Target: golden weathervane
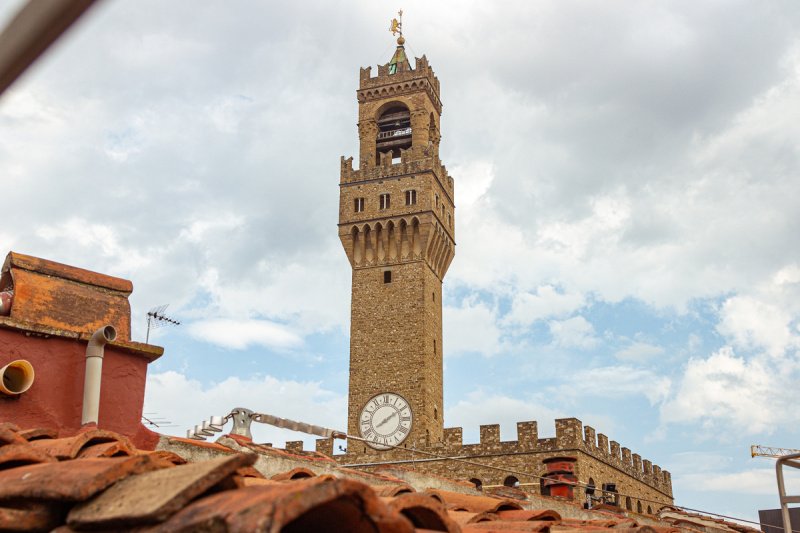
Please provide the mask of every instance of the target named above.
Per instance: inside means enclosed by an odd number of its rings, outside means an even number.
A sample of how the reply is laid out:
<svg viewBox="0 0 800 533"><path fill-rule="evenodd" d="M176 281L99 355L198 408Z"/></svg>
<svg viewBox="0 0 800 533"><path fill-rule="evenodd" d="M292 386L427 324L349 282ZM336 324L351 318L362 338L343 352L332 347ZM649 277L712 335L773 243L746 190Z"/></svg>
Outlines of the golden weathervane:
<svg viewBox="0 0 800 533"><path fill-rule="evenodd" d="M398 11L399 21L396 17L391 20L390 30L393 35L399 34L402 39L402 16L403 12L402 9Z"/></svg>

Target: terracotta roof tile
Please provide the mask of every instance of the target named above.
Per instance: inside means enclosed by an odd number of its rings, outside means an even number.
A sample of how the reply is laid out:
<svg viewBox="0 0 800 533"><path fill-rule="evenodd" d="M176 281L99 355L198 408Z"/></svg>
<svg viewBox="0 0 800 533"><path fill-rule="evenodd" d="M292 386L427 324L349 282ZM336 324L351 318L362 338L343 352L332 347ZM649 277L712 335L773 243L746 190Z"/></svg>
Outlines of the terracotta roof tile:
<svg viewBox="0 0 800 533"><path fill-rule="evenodd" d="M497 487L489 487L484 489L484 493L490 495L502 498L518 500L528 500L528 494L518 488L502 486Z"/></svg>
<svg viewBox="0 0 800 533"><path fill-rule="evenodd" d="M589 533L605 531L609 531L610 528L599 526L593 526L570 524L553 524L550 528L550 533ZM617 533L620 531L615 529L614 532Z"/></svg>
<svg viewBox="0 0 800 533"><path fill-rule="evenodd" d="M443 502L448 510L461 511L466 511L475 513L488 512L494 512L502 510L521 510L522 508L519 502L512 500L483 496L478 496L438 490L429 490L425 492L430 494Z"/></svg>
<svg viewBox="0 0 800 533"><path fill-rule="evenodd" d="M242 477L253 478L265 479L264 475L252 466L245 466L237 469L236 472L237 475Z"/></svg>
<svg viewBox="0 0 800 533"><path fill-rule="evenodd" d="M173 452L164 450L159 450L155 451L142 452L145 454L153 456L165 461L169 462L175 465L179 465L186 464L186 460L177 454Z"/></svg>
<svg viewBox="0 0 800 533"><path fill-rule="evenodd" d="M449 510L448 515L451 519L461 526L482 522L500 521L497 515L491 512L475 512L460 510Z"/></svg>
<svg viewBox="0 0 800 533"><path fill-rule="evenodd" d="M283 482L262 478L256 478L236 476L234 478L235 485L239 488L254 486L265 485L270 485L279 484Z"/></svg>
<svg viewBox="0 0 800 533"><path fill-rule="evenodd" d="M130 447L119 441L113 441L111 442L103 442L96 444L84 446L81 448L77 456L79 458L104 457L108 457L129 456L134 454Z"/></svg>
<svg viewBox="0 0 800 533"><path fill-rule="evenodd" d="M23 254L12 251L8 253L3 267L4 271L14 267L43 274L47 276L66 279L107 289L130 293L133 288L132 282L119 278L64 264L49 260Z"/></svg>
<svg viewBox="0 0 800 533"><path fill-rule="evenodd" d="M36 428L34 429L25 430L19 432L20 436L29 441L39 439L46 438L53 439L58 437L58 431L52 428Z"/></svg>
<svg viewBox="0 0 800 533"><path fill-rule="evenodd" d="M37 258L30 257L23 261L13 259L11 252L2 271L9 272L13 280L14 298L9 319L20 322L44 325L66 333L91 335L97 329L107 324L115 325L120 341L128 341L130 337L130 306L128 297L132 290L130 281L115 278Z"/></svg>
<svg viewBox="0 0 800 533"><path fill-rule="evenodd" d="M314 477L318 474L307 468L302 467L298 467L291 470L271 476L271 480L277 481L281 481Z"/></svg>
<svg viewBox="0 0 800 533"><path fill-rule="evenodd" d="M0 470L6 470L26 465L51 462L55 462L56 459L41 451L34 449L27 443L10 444L0 447Z"/></svg>
<svg viewBox="0 0 800 533"><path fill-rule="evenodd" d="M14 432L15 433L19 433L20 431L20 427L15 424L11 422L0 422L0 430L6 429Z"/></svg>
<svg viewBox="0 0 800 533"><path fill-rule="evenodd" d="M277 483L276 481L268 480L258 470L251 466L237 468L234 474L224 479L213 488L216 490L231 490L248 486L268 484L273 483ZM248 454L254 456L254 461L257 460L257 454Z"/></svg>
<svg viewBox="0 0 800 533"><path fill-rule="evenodd" d="M225 531L377 531L389 533L413 532L413 526L406 518L388 509L366 485L350 480L340 479L331 481L310 478L271 485L249 487L233 491L225 491L196 501L175 515L155 531L166 532L185 532L202 530Z"/></svg>
<svg viewBox="0 0 800 533"><path fill-rule="evenodd" d="M400 513L411 521L415 528L456 533L460 530L459 525L449 516L441 502L429 495L416 493L404 493L397 496L383 499L391 509Z"/></svg>
<svg viewBox="0 0 800 533"><path fill-rule="evenodd" d="M69 461L22 466L0 472L0 501L29 499L38 500L53 500L75 502L83 501L116 482L128 476L160 468L160 464L146 454L130 457L77 459Z"/></svg>
<svg viewBox="0 0 800 533"><path fill-rule="evenodd" d="M560 521L561 517L558 513L552 510L542 509L538 509L534 510L501 510L496 513L501 520L526 521Z"/></svg>
<svg viewBox="0 0 800 533"><path fill-rule="evenodd" d="M659 516L666 521L687 528L693 527L704 530L708 526L715 527L715 525L724 530L729 529L743 533L757 533L759 530L720 518L713 517L685 511L672 506L663 506L659 512Z"/></svg>
<svg viewBox="0 0 800 533"><path fill-rule="evenodd" d="M13 430L10 424L9 425L3 424L0 428L0 446L8 444L23 443L27 443L26 439L19 435L17 431Z"/></svg>
<svg viewBox="0 0 800 533"><path fill-rule="evenodd" d="M0 530L5 531L49 531L63 523L64 516L66 512L66 506L51 503L25 502L15 507L9 506L0 506Z"/></svg>
<svg viewBox="0 0 800 533"><path fill-rule="evenodd" d="M112 443L117 442L122 444L129 450L136 449L131 442L125 437L117 433L112 432L99 429L90 429L85 431L80 432L76 435L69 437L54 439L39 439L31 441L28 443L36 449L44 452L60 460L72 459L77 457L83 449L101 443Z"/></svg>
<svg viewBox="0 0 800 533"><path fill-rule="evenodd" d="M494 521L490 522L482 522L464 525L462 532L467 533L471 532L480 533L496 532L500 533L519 532L539 532L548 533L553 523L552 521Z"/></svg>
<svg viewBox="0 0 800 533"><path fill-rule="evenodd" d="M405 484L403 480L390 475L370 472L347 468L337 468L336 471L339 476L361 481L370 485L388 485Z"/></svg>
<svg viewBox="0 0 800 533"><path fill-rule="evenodd" d="M636 526L636 521L629 519L608 518L606 519L577 519L565 518L561 521L561 525L572 527L585 527L608 528L626 527L627 528Z"/></svg>
<svg viewBox="0 0 800 533"><path fill-rule="evenodd" d="M401 484L379 485L371 485L371 487L379 497L392 497L408 493L413 493L417 491L414 488L407 484L403 483ZM429 496L426 496L427 499L436 499ZM440 505L442 504L436 500Z"/></svg>
<svg viewBox="0 0 800 533"><path fill-rule="evenodd" d="M621 510L589 511L575 503L532 495L521 501L514 492L501 492L514 498L477 493L455 481L397 468L375 473L338 467L331 459L308 453L297 454L253 443L247 439L225 436L217 444L162 436L159 452L138 451L124 436L94 428L71 437L55 438L46 430L22 430L7 422L0 425L0 530L45 530L65 533L87 529L143 531L297 531L376 531L399 532L424 531L583 533L681 533L692 531L689 514L678 515L681 527L639 526ZM647 517L645 523L668 525L670 519ZM707 525L719 523L709 517L702 517ZM131 457L112 457L123 453ZM266 471L273 479L264 479Z"/></svg>
<svg viewBox="0 0 800 533"><path fill-rule="evenodd" d="M158 523L163 521L224 478L234 473L237 468L250 465L256 460L254 454L237 454L208 461L198 462L150 472L120 480L92 500L79 505L70 511L67 520L69 526L78 529L110 529Z"/></svg>

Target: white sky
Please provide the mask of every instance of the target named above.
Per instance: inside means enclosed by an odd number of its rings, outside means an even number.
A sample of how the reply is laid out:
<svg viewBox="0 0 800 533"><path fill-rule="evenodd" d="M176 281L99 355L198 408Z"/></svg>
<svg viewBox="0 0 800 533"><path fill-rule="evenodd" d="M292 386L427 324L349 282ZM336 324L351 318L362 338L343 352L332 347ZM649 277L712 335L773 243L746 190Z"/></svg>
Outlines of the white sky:
<svg viewBox="0 0 800 533"><path fill-rule="evenodd" d="M445 282L446 425L463 426L466 440L476 440L478 424L502 423L503 438L513 439L515 421L537 419L546 436L555 417L574 416L672 472L677 504L754 519L757 509L778 507L772 462L748 458L751 443L799 448L800 242L800 5L796 2L579 2L554 0L529 2L403 2L408 55L427 55L443 86L442 157L456 182L457 254ZM144 312L164 302L183 325L155 332L166 353L150 370L148 410L177 422L176 432L237 405L343 429L346 421L350 269L336 237L339 155L357 155L356 94L359 67L388 62L394 46L387 24L399 6L373 1L270 3L117 1L102 3L0 99L0 165L4 212L0 230L0 250L16 250L134 280L134 337L144 339ZM278 443L300 436L264 429L256 437ZM20 2L0 6L0 20L7 20Z"/></svg>

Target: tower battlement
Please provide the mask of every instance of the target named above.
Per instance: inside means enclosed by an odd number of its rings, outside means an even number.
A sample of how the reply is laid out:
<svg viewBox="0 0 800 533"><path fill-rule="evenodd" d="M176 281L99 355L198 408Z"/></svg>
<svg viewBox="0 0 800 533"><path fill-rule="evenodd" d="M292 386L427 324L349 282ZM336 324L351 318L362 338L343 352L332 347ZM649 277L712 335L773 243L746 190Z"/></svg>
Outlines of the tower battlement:
<svg viewBox="0 0 800 533"><path fill-rule="evenodd" d="M353 164L353 157L346 158L341 155L340 172L340 184L349 184L374 180L388 179L426 172L433 172L436 179L452 202L454 191L454 181L447 171L446 167L436 155L430 155L420 159L412 158L408 150L401 150L400 162L393 162L392 158L384 157L379 166L371 166L366 168L354 169Z"/></svg>
<svg viewBox="0 0 800 533"><path fill-rule="evenodd" d="M402 33L390 62L379 66L374 77L372 67L361 68L357 94L359 151L357 169L352 156L340 158L338 234L352 271L350 358L347 434L357 437L348 439L346 454L334 456L342 464L367 468L399 462L410 463L427 473L471 482L476 486L509 486L550 496L550 486L543 482L547 467L542 461L565 456L574 457L574 475L580 484L575 497L590 497L595 486L624 509L641 508L643 502L673 503L670 474L574 418L556 420L556 437L539 439L537 422L518 422L516 441L501 441L499 425L480 426L480 443L464 445L462 428L443 428L442 283L455 254L455 204L454 181L439 158L441 106L439 81L425 56L417 58L413 69L406 58ZM331 454L331 440L318 441L318 452ZM414 448L438 454L441 458L415 457ZM402 23L393 19L393 33ZM452 461L453 456L471 461Z"/></svg>
<svg viewBox="0 0 800 533"><path fill-rule="evenodd" d="M517 422L517 441L500 441L500 424L481 425L479 443L471 444L463 444L463 428L445 428L443 441L444 455L485 457L537 453L553 455L554 454L582 452L668 496L672 497L671 473L636 454L632 454L630 449L623 447L616 441L610 441L606 435L597 433L591 426L584 426L577 418L555 419L556 434L555 438L538 438L538 423L534 421Z"/></svg>
<svg viewBox="0 0 800 533"><path fill-rule="evenodd" d="M373 78L371 68L361 69L357 93L359 150L357 171L351 158L341 157L338 236L352 268L349 402L348 407L348 433L366 438L360 453L376 456L403 442L442 442L442 281L455 254L455 209L453 180L439 159L441 101L438 80L423 55L412 68L406 56L402 36L390 61L378 67L378 75Z"/></svg>
<svg viewBox="0 0 800 533"><path fill-rule="evenodd" d="M376 99L383 99L398 95L414 93L423 90L428 93L435 106L438 113L442 112L442 104L440 98L440 86L439 81L424 54L421 58L415 58L415 68L400 66L397 72L390 73L389 64L379 65L377 76L372 76L372 66L360 68L359 88L357 95L358 101L361 103Z"/></svg>

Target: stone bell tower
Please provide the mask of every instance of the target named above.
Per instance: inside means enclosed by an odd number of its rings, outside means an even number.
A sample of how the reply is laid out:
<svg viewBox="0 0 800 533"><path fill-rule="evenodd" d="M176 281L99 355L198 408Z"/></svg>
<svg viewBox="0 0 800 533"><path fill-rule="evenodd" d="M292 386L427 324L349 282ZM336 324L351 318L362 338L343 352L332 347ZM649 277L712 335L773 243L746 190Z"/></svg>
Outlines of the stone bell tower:
<svg viewBox="0 0 800 533"><path fill-rule="evenodd" d="M358 169L353 169L353 157L341 159L339 236L352 268L352 291L348 433L365 437L371 444L355 441L348 442L348 454L378 453L392 446L425 447L443 439L442 342L442 282L455 252L454 183L439 159L441 101L439 95L439 82L424 55L411 66L405 54L403 34L389 63L378 67L378 76L372 76L371 67L361 68L358 92L360 149Z"/></svg>

